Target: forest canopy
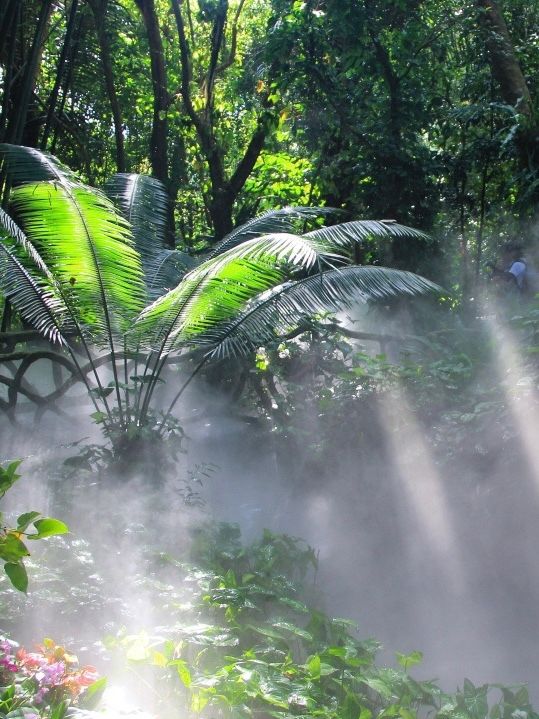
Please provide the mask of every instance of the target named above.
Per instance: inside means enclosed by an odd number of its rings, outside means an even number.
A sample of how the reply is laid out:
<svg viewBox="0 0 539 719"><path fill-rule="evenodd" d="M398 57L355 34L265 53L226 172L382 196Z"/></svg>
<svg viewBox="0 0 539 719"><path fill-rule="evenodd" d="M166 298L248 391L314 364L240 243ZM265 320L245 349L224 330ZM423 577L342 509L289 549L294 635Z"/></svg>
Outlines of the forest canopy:
<svg viewBox="0 0 539 719"><path fill-rule="evenodd" d="M468 295L503 241L517 235L530 243L534 238L534 207L538 192L537 97L539 4L535 2L404 0L390 4L381 0L100 0L5 0L0 9L1 141L49 150L94 186L115 172L148 173L163 182L172 201L168 230L169 244L196 254L260 211L292 205L325 205L345 209L351 216L393 219L432 233L435 245L400 240L372 251L383 263L429 274L448 273L452 283Z"/></svg>

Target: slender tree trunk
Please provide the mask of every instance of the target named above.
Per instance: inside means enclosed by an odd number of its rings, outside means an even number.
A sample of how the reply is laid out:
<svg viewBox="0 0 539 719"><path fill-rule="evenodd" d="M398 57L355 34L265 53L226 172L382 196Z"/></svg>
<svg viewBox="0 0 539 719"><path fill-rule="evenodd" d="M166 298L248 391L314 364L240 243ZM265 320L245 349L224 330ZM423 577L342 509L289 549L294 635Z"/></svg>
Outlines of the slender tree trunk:
<svg viewBox="0 0 539 719"><path fill-rule="evenodd" d="M11 30L13 21L21 5L14 0L4 0L3 4L0 4L0 62L5 64L5 59L9 51L6 54L6 48L9 44L11 36Z"/></svg>
<svg viewBox="0 0 539 719"><path fill-rule="evenodd" d="M46 121L42 139L40 145L42 149L46 149L52 127L54 114L63 77L66 62L69 52L73 37L79 0L72 0L66 31L64 42L58 63L55 81L49 100Z"/></svg>
<svg viewBox="0 0 539 719"><path fill-rule="evenodd" d="M11 14L9 17L4 16L5 23L3 27L5 33L4 37L7 54L6 58L3 88L2 107L0 121L0 140L4 142L4 136L8 120L12 90L13 79L15 67L15 58L17 43L17 33L20 21L21 5L12 3Z"/></svg>
<svg viewBox="0 0 539 719"><path fill-rule="evenodd" d="M116 91L113 70L109 37L106 28L106 17L108 0L90 0L91 9L94 15L96 32L99 44L104 76L105 85L111 109L113 119L115 138L117 172L126 172L126 162L123 129L123 123L121 110Z"/></svg>
<svg viewBox="0 0 539 719"><path fill-rule="evenodd" d="M25 67L22 80L19 86L19 91L13 104L11 116L6 135L6 141L16 144L21 142L26 124L32 93L35 87L41 57L46 37L49 22L53 7L52 0L42 0L41 7L32 45L25 62Z"/></svg>
<svg viewBox="0 0 539 719"><path fill-rule="evenodd" d="M388 168L385 192L387 199L387 212L390 218L397 218L402 208L402 178L405 173L403 166L402 113L401 84L400 79L394 67L388 50L381 41L375 28L369 30L378 63L388 90L389 99L388 125L390 141L387 163Z"/></svg>
<svg viewBox="0 0 539 719"><path fill-rule="evenodd" d="M200 148L207 165L211 188L211 197L208 208L214 231L214 237L216 242L233 229L233 210L236 200L252 170L263 148L268 130L264 115L270 107L266 100L265 112L261 113L257 126L240 160L231 176L228 180L224 165L225 148L220 145L216 136L213 112L213 103L215 79L220 72L224 72L235 60L235 43L233 41L230 55L222 65L218 64L220 52L223 46L228 3L224 0L220 0L216 10L212 31L210 61L204 85L204 109L198 112L194 108L190 87L192 72L192 64L191 51L185 30L181 0L171 0L177 26L181 56L181 84L180 89L184 107L196 132ZM237 32L237 25L243 2L236 9L233 27L233 33Z"/></svg>
<svg viewBox="0 0 539 719"><path fill-rule="evenodd" d="M61 97L59 106L56 114L59 119L63 116L66 102L73 79L75 68L77 55L83 33L83 17L81 12L75 29L72 43L67 61L67 70L61 90ZM58 121L55 126L50 151L54 154L56 150L56 146L60 135L60 124Z"/></svg>
<svg viewBox="0 0 539 719"><path fill-rule="evenodd" d="M154 102L153 120L150 144L150 153L153 176L168 185L168 167L167 152L168 130L167 112L169 104L169 97L167 87L167 79L163 47L154 0L135 0L142 15L146 30L149 44Z"/></svg>

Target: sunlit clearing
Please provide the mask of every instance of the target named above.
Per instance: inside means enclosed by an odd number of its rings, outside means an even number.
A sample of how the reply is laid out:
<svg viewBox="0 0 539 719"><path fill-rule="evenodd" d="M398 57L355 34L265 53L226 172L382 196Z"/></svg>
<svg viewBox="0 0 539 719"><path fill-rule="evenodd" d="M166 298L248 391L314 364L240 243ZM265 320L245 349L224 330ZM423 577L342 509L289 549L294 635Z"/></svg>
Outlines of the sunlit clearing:
<svg viewBox="0 0 539 719"><path fill-rule="evenodd" d="M464 585L459 550L443 486L443 480L435 464L431 451L423 437L423 432L407 402L404 390L396 396L390 394L380 405L380 414L392 460L397 471L403 493L412 513L411 523L417 522L417 528L428 549L436 554L445 571L455 593L461 592ZM415 551L416 534L411 532L410 552ZM421 541L420 552L425 547Z"/></svg>

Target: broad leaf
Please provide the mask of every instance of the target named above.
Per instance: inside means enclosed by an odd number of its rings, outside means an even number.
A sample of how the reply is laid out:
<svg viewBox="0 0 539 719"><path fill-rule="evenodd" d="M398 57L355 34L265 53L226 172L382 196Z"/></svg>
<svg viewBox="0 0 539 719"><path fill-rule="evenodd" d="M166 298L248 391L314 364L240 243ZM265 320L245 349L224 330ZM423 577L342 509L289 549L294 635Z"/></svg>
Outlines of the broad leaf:
<svg viewBox="0 0 539 719"><path fill-rule="evenodd" d="M4 565L4 569L6 574L15 588L23 593L27 593L28 583L28 576L25 568L22 562L9 562Z"/></svg>

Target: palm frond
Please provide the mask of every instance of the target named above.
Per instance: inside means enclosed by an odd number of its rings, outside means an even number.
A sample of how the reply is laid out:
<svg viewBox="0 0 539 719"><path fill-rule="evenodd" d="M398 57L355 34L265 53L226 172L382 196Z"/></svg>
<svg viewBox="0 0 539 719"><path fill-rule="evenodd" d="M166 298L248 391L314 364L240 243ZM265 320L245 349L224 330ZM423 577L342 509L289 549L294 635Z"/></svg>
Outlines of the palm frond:
<svg viewBox="0 0 539 719"><path fill-rule="evenodd" d="M230 321L222 323L193 338L194 344L208 347L210 357L217 358L247 355L259 346L275 341L297 327L302 320L324 311L336 311L350 307L357 303L407 295L412 296L442 291L439 286L424 278L410 272L371 266L354 266L328 271L276 287L253 299L242 314Z"/></svg>
<svg viewBox="0 0 539 719"><path fill-rule="evenodd" d="M169 352L177 343L238 314L252 297L283 281L297 269L310 270L317 264L328 260L341 258L327 251L324 243L295 235L281 233L266 236L247 241L212 259L206 261L187 274L179 286L161 297L142 312L135 324L136 331L149 339L150 346L159 346Z"/></svg>
<svg viewBox="0 0 539 719"><path fill-rule="evenodd" d="M63 296L67 298L73 314L99 338L105 335L110 340L113 332L124 332L144 305L145 294L139 256L134 247L128 224L115 210L111 202L102 194L85 186L51 182L42 182L17 186L11 193L12 206L30 242L37 250L61 287Z"/></svg>
<svg viewBox="0 0 539 719"><path fill-rule="evenodd" d="M51 278L50 272L46 266L45 263L35 248L29 241L25 234L12 218L0 207L0 241L4 241L8 239L16 246L22 248L23 252L42 273Z"/></svg>
<svg viewBox="0 0 539 719"><path fill-rule="evenodd" d="M77 183L81 181L76 174L51 154L34 148L4 143L0 145L0 168L12 188L25 183L54 180L60 182Z"/></svg>
<svg viewBox="0 0 539 719"><path fill-rule="evenodd" d="M162 249L166 246L166 233L170 208L170 199L162 182L147 175L136 174L118 173L107 180L103 188L105 193L113 202L120 212L129 223L133 234L135 245L144 263L146 259L152 259Z"/></svg>
<svg viewBox="0 0 539 719"><path fill-rule="evenodd" d="M419 230L391 221L377 220L363 220L361 221L353 221L320 228L307 233L303 236L316 240L324 241L332 245L336 248L352 247L355 243L360 243L372 238L406 237L427 240L429 236Z"/></svg>
<svg viewBox="0 0 539 719"><path fill-rule="evenodd" d="M6 238L0 244L0 287L6 298L10 301L20 314L23 320L27 322L52 343L67 344L62 332L62 326L67 310L64 303L44 277L24 266L18 258Z"/></svg>
<svg viewBox="0 0 539 719"><path fill-rule="evenodd" d="M195 268L198 264L197 260L186 253L179 250L163 249L150 260L143 263L150 300L156 299L169 290L177 286L186 273Z"/></svg>
<svg viewBox="0 0 539 719"><path fill-rule="evenodd" d="M268 211L248 221L230 232L210 254L210 259L246 241L262 235L277 233L293 233L298 221L304 221L342 212L343 211L334 208L320 207L286 207L281 209Z"/></svg>
<svg viewBox="0 0 539 719"><path fill-rule="evenodd" d="M140 255L147 289L150 300L154 300L178 284L187 271L193 268L198 263L186 253L166 247L166 235L171 203L170 198L162 182L147 175L118 173L107 180L104 186L104 192L114 203L124 217L130 224L136 247Z"/></svg>

